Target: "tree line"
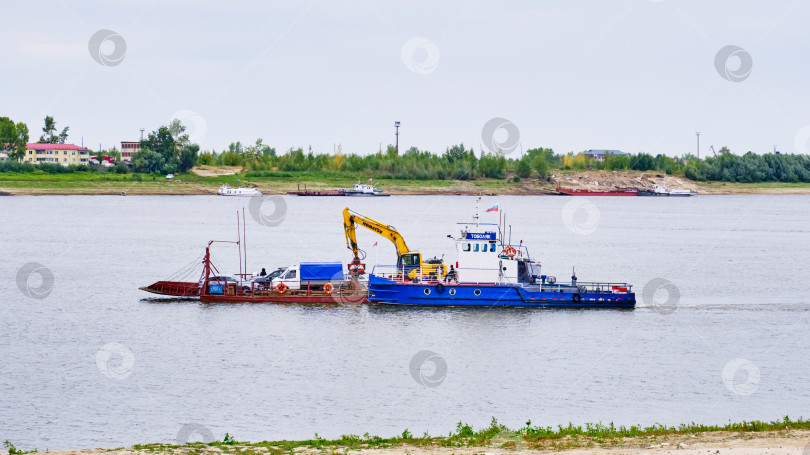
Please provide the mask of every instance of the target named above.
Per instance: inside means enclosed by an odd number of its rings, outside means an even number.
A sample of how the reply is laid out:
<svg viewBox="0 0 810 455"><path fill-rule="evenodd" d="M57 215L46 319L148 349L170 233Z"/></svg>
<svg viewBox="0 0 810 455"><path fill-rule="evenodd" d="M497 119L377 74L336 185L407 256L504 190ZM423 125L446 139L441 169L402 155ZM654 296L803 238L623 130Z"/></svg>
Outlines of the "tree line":
<svg viewBox="0 0 810 455"><path fill-rule="evenodd" d="M553 170L621 170L654 171L698 181L755 182L810 182L810 156L778 153L735 155L725 146L715 155L702 159L690 154L679 157L641 153L633 155L606 155L604 160L592 159L583 152L559 154L548 148L533 148L517 156L476 151L462 143L448 147L440 154L412 147L401 153L392 145L369 155L345 154L340 145L334 154L314 153L311 148L292 148L280 154L260 138L250 145L234 142L221 152L209 151L200 152L199 145L190 142L185 126L178 119L151 132L140 143L140 150L133 155L131 166L119 164L112 171L157 174L186 172L196 165L242 166L248 177L265 177L319 173L349 174L353 177L366 175L380 179L444 180L504 179L509 177L516 181L529 178L548 179ZM92 166L44 166L42 162L36 167L17 162L25 156L25 145L29 139L28 127L22 122L16 123L7 117L0 117L0 145L7 150L9 160L0 164L0 171L11 172L77 172L95 170ZM66 143L69 126L58 132L53 117L46 116L39 143ZM120 152L114 148L97 153L120 157Z"/></svg>

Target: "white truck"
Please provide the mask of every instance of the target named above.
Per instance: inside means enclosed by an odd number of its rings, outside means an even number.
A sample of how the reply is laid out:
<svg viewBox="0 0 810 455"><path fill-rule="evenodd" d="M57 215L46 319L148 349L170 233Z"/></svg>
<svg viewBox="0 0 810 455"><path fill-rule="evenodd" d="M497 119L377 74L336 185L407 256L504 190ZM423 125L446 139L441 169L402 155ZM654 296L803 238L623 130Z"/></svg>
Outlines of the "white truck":
<svg viewBox="0 0 810 455"><path fill-rule="evenodd" d="M340 262L304 262L289 266L278 276L272 279L272 286L275 288L283 283L287 289L320 289L325 285L330 282L335 288L345 280L344 267Z"/></svg>

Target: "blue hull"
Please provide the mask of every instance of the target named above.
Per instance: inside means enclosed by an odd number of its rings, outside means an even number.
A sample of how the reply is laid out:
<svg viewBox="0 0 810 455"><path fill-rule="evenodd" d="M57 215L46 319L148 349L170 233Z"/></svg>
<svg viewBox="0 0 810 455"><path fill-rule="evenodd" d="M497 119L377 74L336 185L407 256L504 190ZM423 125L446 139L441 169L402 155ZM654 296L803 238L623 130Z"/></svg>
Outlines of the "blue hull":
<svg viewBox="0 0 810 455"><path fill-rule="evenodd" d="M633 308L635 304L635 293L589 292L582 293L569 292L549 292L541 291L539 286L500 285L494 284L467 284L443 285L432 283L417 284L409 283L400 283L370 275L369 280L369 300L376 303L401 305L458 307L463 306L486 307L566 307Z"/></svg>

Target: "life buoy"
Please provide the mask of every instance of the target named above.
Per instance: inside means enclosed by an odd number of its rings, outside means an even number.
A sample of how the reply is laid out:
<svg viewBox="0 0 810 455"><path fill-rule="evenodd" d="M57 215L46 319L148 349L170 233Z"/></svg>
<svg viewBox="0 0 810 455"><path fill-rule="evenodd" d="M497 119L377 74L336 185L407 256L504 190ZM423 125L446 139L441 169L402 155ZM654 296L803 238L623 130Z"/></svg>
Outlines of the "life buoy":
<svg viewBox="0 0 810 455"><path fill-rule="evenodd" d="M511 258L515 256L517 253L517 251L515 247L511 246L507 246L504 251L505 254Z"/></svg>
<svg viewBox="0 0 810 455"><path fill-rule="evenodd" d="M578 294L574 294L572 298L573 301L576 302L580 302L581 300L581 296Z"/></svg>
<svg viewBox="0 0 810 455"><path fill-rule="evenodd" d="M323 291L327 294L331 294L333 292L334 288L334 286L330 283L326 283L323 287Z"/></svg>
<svg viewBox="0 0 810 455"><path fill-rule="evenodd" d="M440 283L438 283L435 287L436 292L439 293L443 293L443 292L445 288L444 284Z"/></svg>
<svg viewBox="0 0 810 455"><path fill-rule="evenodd" d="M277 292L281 294L285 293L288 288L283 282L281 283L279 283L275 288Z"/></svg>

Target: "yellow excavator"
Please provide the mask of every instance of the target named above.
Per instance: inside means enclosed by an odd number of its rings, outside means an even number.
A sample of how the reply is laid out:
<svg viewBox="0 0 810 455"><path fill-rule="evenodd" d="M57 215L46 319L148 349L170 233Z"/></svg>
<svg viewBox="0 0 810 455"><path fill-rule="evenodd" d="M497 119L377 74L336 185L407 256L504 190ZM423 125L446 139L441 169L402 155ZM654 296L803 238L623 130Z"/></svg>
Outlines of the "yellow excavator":
<svg viewBox="0 0 810 455"><path fill-rule="evenodd" d="M353 252L353 259L349 266L349 273L353 276L365 274L365 267L359 255L361 251L357 244L355 228L358 224L390 240L395 246L397 254L397 270L399 275L403 275L412 280L434 280L447 275L447 268L442 259L435 258L424 260L421 253L410 250L402 236L394 227L352 211L347 206L343 211L345 234L348 248Z"/></svg>

